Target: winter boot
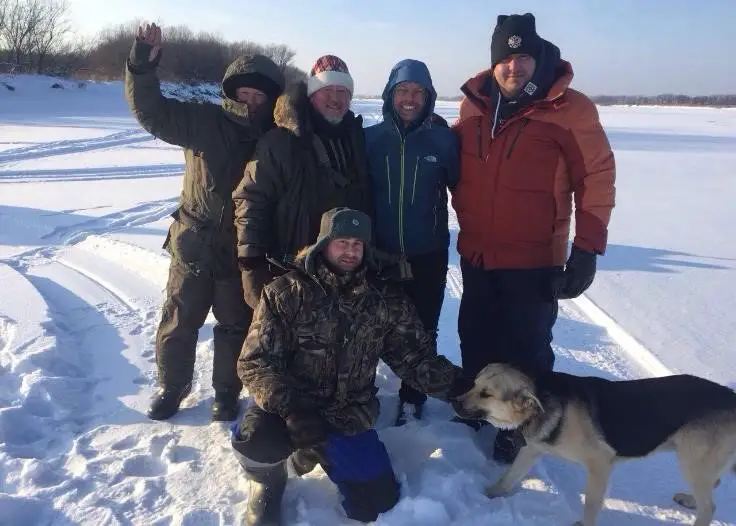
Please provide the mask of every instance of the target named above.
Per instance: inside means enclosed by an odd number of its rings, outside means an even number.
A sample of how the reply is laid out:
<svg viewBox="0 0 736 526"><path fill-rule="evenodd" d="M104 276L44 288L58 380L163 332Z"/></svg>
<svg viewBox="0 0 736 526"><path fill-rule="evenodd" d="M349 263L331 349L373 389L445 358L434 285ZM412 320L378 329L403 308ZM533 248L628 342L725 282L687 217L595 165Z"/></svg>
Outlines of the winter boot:
<svg viewBox="0 0 736 526"><path fill-rule="evenodd" d="M191 382L181 387L160 388L157 394L152 401L151 405L147 413L148 417L153 420L166 420L173 416L179 409L181 402L191 393Z"/></svg>
<svg viewBox="0 0 736 526"><path fill-rule="evenodd" d="M237 418L239 411L239 405L238 403L239 393L226 391L222 392L217 392L213 403L211 407L211 421L232 421Z"/></svg>
<svg viewBox="0 0 736 526"><path fill-rule="evenodd" d="M245 514L245 526L281 526L281 504L287 481L287 474L286 461L282 461L275 464L266 464L256 463L248 460L244 466L248 483L247 488L247 508Z"/></svg>
<svg viewBox="0 0 736 526"><path fill-rule="evenodd" d="M427 395L413 388L407 384L402 382L399 391L399 401L397 415L395 421L395 426L401 426L406 423L405 404L410 404L414 406L414 410L413 415L415 419L421 419L423 414L423 409L427 399Z"/></svg>
<svg viewBox="0 0 736 526"><path fill-rule="evenodd" d="M300 477L313 471L319 462L319 458L316 452L310 449L301 449L295 451L289 456L288 461L289 465L296 476Z"/></svg>
<svg viewBox="0 0 736 526"><path fill-rule="evenodd" d="M494 442L493 459L500 464L511 464L516 458L521 448L525 446L526 442L520 432L513 430L508 430L500 429L497 434Z"/></svg>

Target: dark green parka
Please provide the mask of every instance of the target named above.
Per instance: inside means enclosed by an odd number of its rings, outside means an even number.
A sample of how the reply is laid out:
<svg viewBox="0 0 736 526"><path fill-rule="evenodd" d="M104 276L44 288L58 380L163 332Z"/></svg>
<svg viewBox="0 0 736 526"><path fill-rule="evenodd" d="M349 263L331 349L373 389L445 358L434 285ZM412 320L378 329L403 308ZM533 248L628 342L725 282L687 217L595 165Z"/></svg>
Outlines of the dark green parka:
<svg viewBox="0 0 736 526"><path fill-rule="evenodd" d="M273 125L272 119L254 119L248 113L248 106L224 95L227 83L240 75L259 72L271 79L283 90L285 77L276 64L262 54L240 57L228 67L223 79L223 95L221 105L209 103L183 102L162 95L154 64L137 65L128 60L125 77L125 94L131 110L142 127L161 140L184 148L185 172L179 208L172 214L175 220L170 229L165 246L174 259L196 274L205 273L214 277L237 273L232 193L242 178L245 165L252 157L257 140ZM268 116L275 101L271 101Z"/></svg>

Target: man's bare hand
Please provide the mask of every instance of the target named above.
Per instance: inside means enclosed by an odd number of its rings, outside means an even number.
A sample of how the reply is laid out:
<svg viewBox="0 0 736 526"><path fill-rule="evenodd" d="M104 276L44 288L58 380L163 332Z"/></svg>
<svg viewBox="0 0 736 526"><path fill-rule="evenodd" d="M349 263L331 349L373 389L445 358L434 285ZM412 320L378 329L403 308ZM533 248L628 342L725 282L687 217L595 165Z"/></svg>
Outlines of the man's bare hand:
<svg viewBox="0 0 736 526"><path fill-rule="evenodd" d="M160 52L161 48L162 35L161 28L154 23L148 24L139 27L138 32L137 39L142 42L152 46L149 57L149 61L153 62Z"/></svg>

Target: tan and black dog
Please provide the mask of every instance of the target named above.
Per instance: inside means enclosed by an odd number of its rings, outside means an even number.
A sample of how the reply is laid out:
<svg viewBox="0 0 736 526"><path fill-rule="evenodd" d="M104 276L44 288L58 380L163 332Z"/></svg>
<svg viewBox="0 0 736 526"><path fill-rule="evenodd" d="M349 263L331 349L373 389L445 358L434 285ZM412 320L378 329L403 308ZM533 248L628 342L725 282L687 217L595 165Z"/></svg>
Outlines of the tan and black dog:
<svg viewBox="0 0 736 526"><path fill-rule="evenodd" d="M472 389L453 403L456 412L463 418L484 419L500 429L517 429L527 442L513 463L495 484L487 488L486 493L490 498L507 494L526 476L540 455L548 453L584 465L588 474L583 517L576 525L593 526L602 507L612 469L617 461L646 456L657 451L676 451L682 473L692 490L692 494L676 493L673 498L680 505L697 510L695 526L711 525L715 509L712 493L724 472L736 468L736 394L733 390L705 379L690 375L678 375L637 380L617 381L552 372L533 378L510 365L490 364L479 373Z"/></svg>

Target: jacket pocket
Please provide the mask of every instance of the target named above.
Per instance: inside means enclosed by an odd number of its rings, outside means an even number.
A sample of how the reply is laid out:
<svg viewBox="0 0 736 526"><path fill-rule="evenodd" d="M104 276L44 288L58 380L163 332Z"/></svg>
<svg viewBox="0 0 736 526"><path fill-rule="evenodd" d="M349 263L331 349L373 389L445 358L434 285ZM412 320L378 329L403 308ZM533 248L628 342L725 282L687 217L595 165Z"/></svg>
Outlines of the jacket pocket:
<svg viewBox="0 0 736 526"><path fill-rule="evenodd" d="M307 383L317 390L315 394L319 396L331 394L332 387L330 387L331 381L335 376L334 371L334 359L327 344L311 334L305 333L297 333L297 347L291 367L292 374L303 382Z"/></svg>
<svg viewBox="0 0 736 526"><path fill-rule="evenodd" d="M411 182L411 205L434 204L437 198L436 189L438 185L443 184L445 171L438 154L434 153L427 153L416 157Z"/></svg>
<svg viewBox="0 0 736 526"><path fill-rule="evenodd" d="M204 152L197 150L191 150L191 169L193 172L194 180L198 186L207 191L214 192L216 188L216 182L214 178L210 173L208 167L208 162L204 155Z"/></svg>
<svg viewBox="0 0 736 526"><path fill-rule="evenodd" d="M189 271L196 275L203 273L212 274L212 267L215 256L215 245L214 240L216 231L204 223L190 216L180 207L172 215L174 221L169 229L165 247L174 259L185 266Z"/></svg>

